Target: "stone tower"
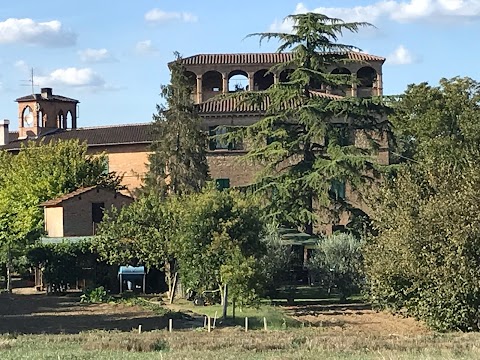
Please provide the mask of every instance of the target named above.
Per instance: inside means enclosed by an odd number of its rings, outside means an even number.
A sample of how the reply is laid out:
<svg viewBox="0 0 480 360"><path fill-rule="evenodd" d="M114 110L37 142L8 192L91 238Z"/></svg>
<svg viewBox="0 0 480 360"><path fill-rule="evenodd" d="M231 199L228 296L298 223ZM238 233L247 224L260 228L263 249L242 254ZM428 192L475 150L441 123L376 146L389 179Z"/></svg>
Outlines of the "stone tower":
<svg viewBox="0 0 480 360"><path fill-rule="evenodd" d="M77 105L80 101L59 95L54 95L51 88L42 88L40 94L35 94L29 95L16 99L18 106L19 132L19 138L32 137L36 137L50 131L58 129L65 129L69 128L74 129L77 127Z"/></svg>

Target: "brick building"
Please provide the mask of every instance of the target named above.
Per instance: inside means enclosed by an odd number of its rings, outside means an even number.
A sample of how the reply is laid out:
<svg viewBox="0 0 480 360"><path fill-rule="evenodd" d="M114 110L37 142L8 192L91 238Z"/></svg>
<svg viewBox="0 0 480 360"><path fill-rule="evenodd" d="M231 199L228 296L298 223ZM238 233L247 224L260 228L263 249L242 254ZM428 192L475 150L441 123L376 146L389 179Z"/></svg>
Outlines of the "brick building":
<svg viewBox="0 0 480 360"><path fill-rule="evenodd" d="M9 121L0 122L0 147L9 151L18 151L27 140L40 141L78 139L87 143L89 154L105 152L108 156L110 170L124 175L124 184L132 191L141 185L142 178L145 173L148 159L149 146L154 138L150 124L117 125L83 128L77 126L77 108L79 101L54 94L52 88L44 88L40 93L17 98L19 132L8 132ZM212 99L215 95L241 89L248 91L264 90L273 84L286 80L288 69L280 73L266 74L273 65L292 59L290 53L252 53L250 54L202 54L184 58L183 62L194 87L192 96L199 107L200 114L203 119L203 129L213 134L219 131L218 126L239 126L252 124L260 119L265 109L261 107L254 109L244 106L237 107L233 100L220 100ZM348 87L335 89L322 86L317 90L318 96L333 97L382 95L383 91L382 68L385 58L362 53L352 52L345 55L353 61L327 69L333 73L350 74L359 80ZM207 156L211 177L231 186L240 186L252 183L259 168L241 161L241 157L247 150L240 144L231 145L215 139L210 144ZM389 164L389 153L388 142L385 136L378 134L379 143L378 162L385 164ZM359 147L368 146L365 135L360 129L353 136L354 144Z"/></svg>

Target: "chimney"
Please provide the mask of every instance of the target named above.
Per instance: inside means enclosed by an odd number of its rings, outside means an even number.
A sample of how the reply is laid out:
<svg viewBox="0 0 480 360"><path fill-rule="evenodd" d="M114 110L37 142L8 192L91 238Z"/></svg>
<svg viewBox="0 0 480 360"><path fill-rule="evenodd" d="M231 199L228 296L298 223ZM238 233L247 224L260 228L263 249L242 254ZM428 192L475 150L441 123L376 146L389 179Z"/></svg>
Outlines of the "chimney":
<svg viewBox="0 0 480 360"><path fill-rule="evenodd" d="M8 144L9 142L9 120L5 119L4 120L0 120L0 146L3 146Z"/></svg>
<svg viewBox="0 0 480 360"><path fill-rule="evenodd" d="M41 88L41 94L42 98L47 99L51 98L52 96L52 88Z"/></svg>

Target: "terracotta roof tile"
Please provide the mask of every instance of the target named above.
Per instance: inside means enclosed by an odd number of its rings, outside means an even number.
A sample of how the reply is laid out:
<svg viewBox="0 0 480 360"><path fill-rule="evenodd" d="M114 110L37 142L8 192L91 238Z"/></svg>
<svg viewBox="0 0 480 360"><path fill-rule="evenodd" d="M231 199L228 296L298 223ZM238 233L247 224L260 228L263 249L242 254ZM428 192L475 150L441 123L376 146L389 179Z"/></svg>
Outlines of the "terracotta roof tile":
<svg viewBox="0 0 480 360"><path fill-rule="evenodd" d="M186 65L212 65L229 64L234 65L257 64L272 64L281 63L292 60L294 54L290 53L240 53L236 54L202 54L194 55L189 57L183 58L183 63ZM349 59L359 61L385 61L385 58L369 54L358 52L349 52L347 55Z"/></svg>
<svg viewBox="0 0 480 360"><path fill-rule="evenodd" d="M229 98L225 99L212 99L199 104L199 114L223 113L221 112L230 113L262 113L266 111L269 105L269 98L265 99L261 104L250 105L248 104L242 103L238 100L233 98ZM343 98L342 96L315 91L312 91L312 95L313 94L320 97L336 100Z"/></svg>

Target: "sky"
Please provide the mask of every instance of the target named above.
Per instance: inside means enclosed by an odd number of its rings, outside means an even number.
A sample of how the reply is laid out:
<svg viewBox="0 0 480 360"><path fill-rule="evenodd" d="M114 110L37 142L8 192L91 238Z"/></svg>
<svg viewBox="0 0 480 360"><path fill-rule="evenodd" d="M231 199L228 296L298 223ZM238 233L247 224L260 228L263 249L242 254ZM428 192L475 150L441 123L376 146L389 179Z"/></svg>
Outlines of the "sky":
<svg viewBox="0 0 480 360"><path fill-rule="evenodd" d="M17 105L14 99L31 93L31 71L33 67L35 92L39 93L41 87L52 87L54 93L80 100L78 126L83 127L150 122L157 103L161 102L160 86L169 82L168 62L173 60L175 50L185 57L201 53L271 52L276 50L276 42L259 44L256 38L244 38L250 33L270 31L290 32L292 24L284 20L286 15L313 11L350 21L366 21L376 26L354 34L345 34L342 42L358 46L365 52L387 58L383 71L384 95L403 93L408 84L425 82L436 85L440 79L464 75L480 81L480 68L478 61L480 54L480 0L306 0L302 2L287 0L244 0L240 1L218 0L84 0L77 2L61 0L22 0L18 1L3 1L0 10L0 119L10 119L12 130L18 127Z"/></svg>

